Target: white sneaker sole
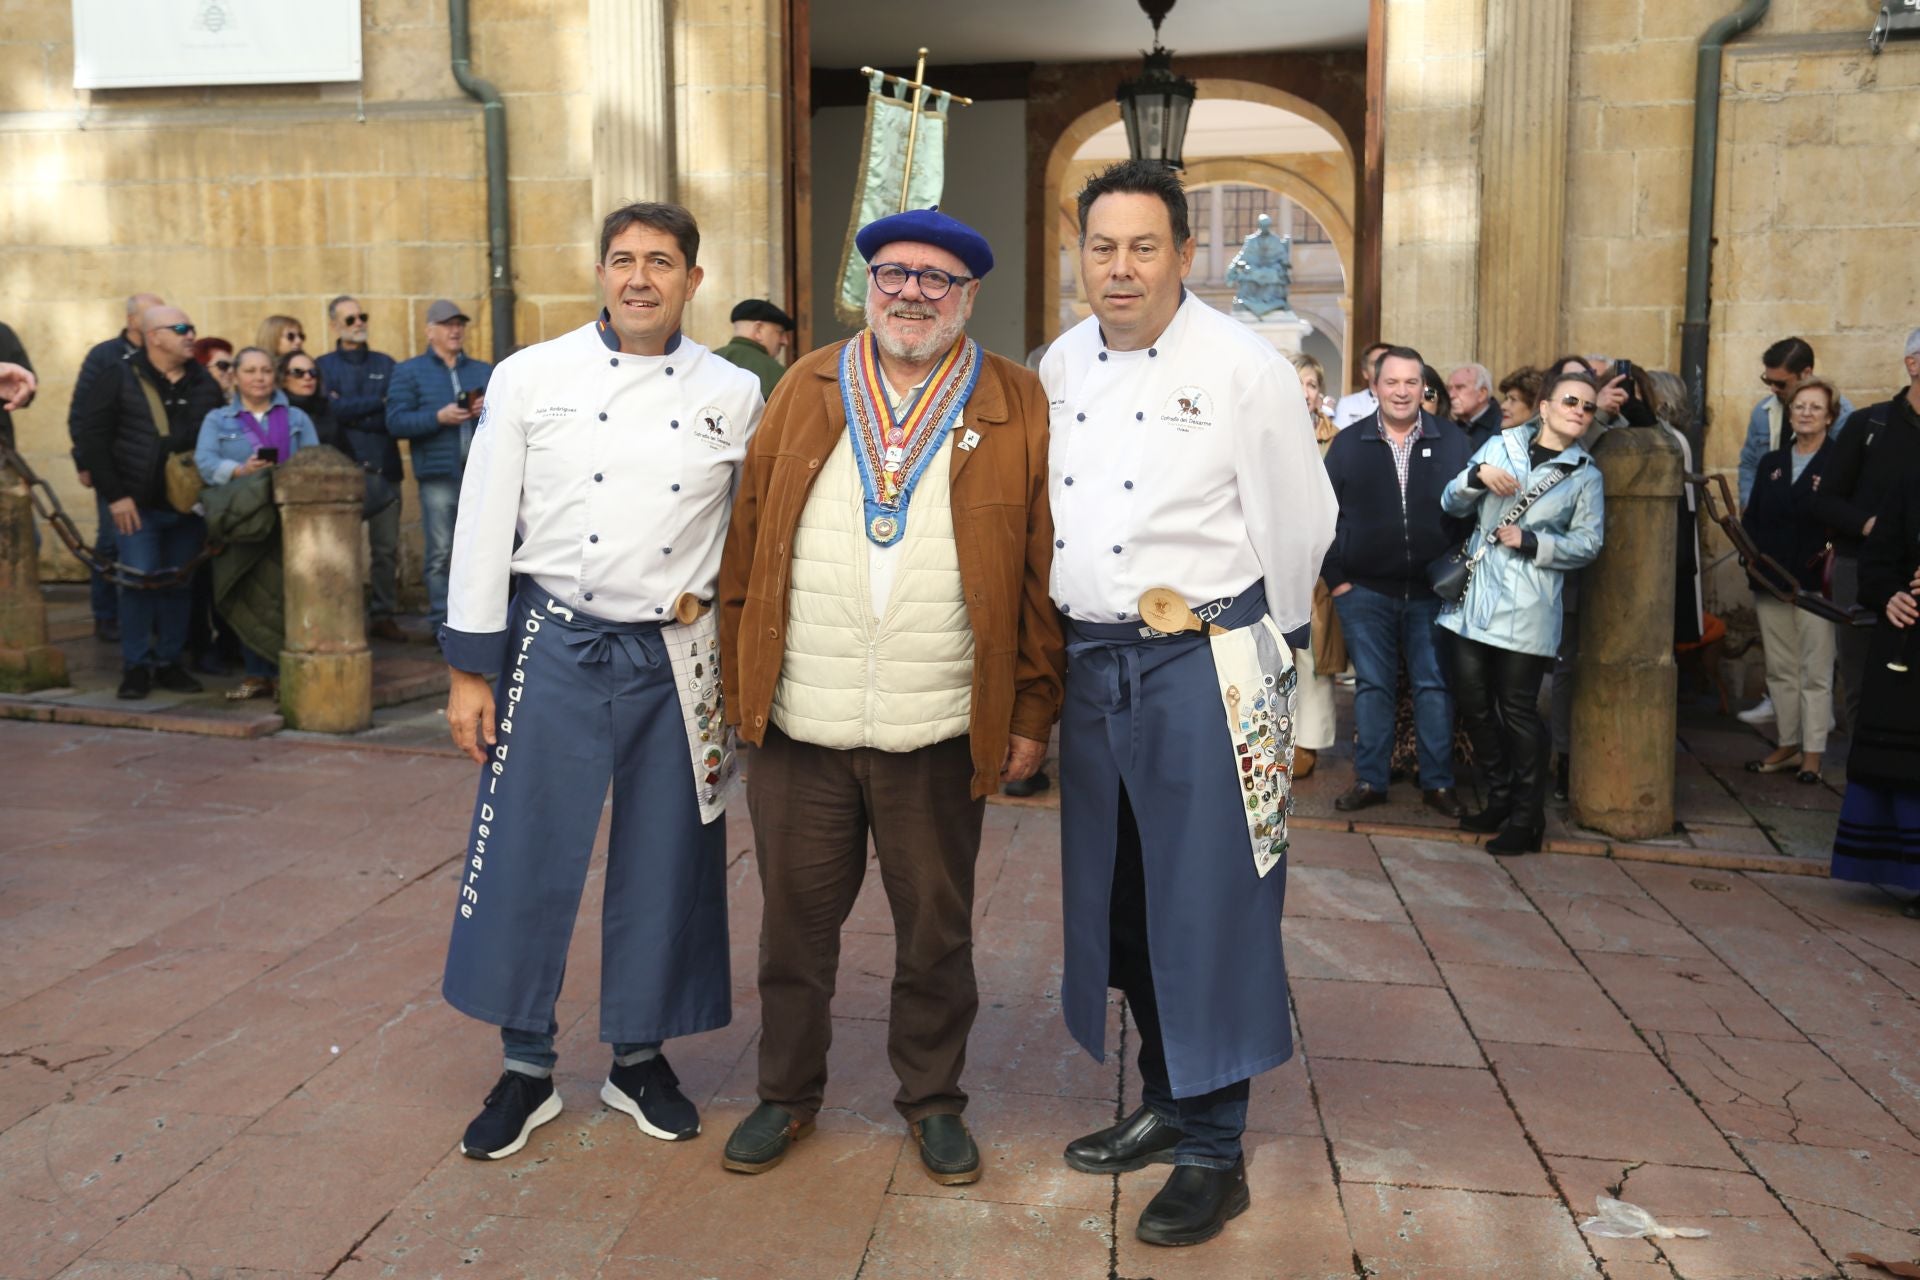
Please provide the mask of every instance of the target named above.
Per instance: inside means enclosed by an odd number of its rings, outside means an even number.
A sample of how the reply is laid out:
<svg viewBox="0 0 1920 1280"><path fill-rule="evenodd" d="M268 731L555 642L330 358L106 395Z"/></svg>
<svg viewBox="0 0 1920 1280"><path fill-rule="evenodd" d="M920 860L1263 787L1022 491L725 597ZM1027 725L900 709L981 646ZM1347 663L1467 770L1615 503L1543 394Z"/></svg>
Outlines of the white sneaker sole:
<svg viewBox="0 0 1920 1280"><path fill-rule="evenodd" d="M534 1130L557 1117L563 1109L562 1099L556 1090L552 1095L529 1115L516 1139L506 1147L492 1152L477 1151L461 1144L462 1154L472 1158L494 1160L503 1159L520 1151L526 1144Z"/></svg>
<svg viewBox="0 0 1920 1280"><path fill-rule="evenodd" d="M671 1142L687 1140L697 1136L702 1132L698 1123L690 1133L678 1134L659 1128L648 1121L638 1103L609 1080L603 1084L600 1096L602 1101L608 1106L633 1118L642 1132L659 1140Z"/></svg>

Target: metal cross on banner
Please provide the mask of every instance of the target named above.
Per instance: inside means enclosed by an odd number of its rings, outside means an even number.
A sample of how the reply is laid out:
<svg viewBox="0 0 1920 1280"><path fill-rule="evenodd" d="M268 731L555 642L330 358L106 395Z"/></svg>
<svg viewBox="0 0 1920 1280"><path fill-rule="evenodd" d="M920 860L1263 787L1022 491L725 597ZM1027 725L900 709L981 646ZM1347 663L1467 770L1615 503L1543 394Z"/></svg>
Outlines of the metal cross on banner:
<svg viewBox="0 0 1920 1280"><path fill-rule="evenodd" d="M875 220L911 208L927 208L940 202L944 181L944 149L949 105L972 106L972 99L932 88L924 82L928 49L918 49L918 62L912 78L885 73L873 67L861 67L870 85L861 150L862 163L844 243L835 304L835 316L849 328L863 326L866 285L865 265L855 249L855 236L860 228Z"/></svg>

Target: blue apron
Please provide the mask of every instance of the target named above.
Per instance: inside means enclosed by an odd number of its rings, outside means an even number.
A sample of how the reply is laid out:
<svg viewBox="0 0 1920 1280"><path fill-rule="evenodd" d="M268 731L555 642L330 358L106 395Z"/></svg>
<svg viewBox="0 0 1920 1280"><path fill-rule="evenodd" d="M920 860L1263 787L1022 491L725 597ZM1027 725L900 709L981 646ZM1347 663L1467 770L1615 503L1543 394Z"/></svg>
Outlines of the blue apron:
<svg viewBox="0 0 1920 1280"><path fill-rule="evenodd" d="M551 1028L572 932L609 786L612 810L602 917L601 1039L609 1043L650 1043L726 1025L731 1015L724 819L701 823L683 716L658 623L614 624L559 607L536 583L524 578L509 616L510 651L496 691L496 744L483 768L459 884L443 989L448 1003L481 1021L541 1033Z"/></svg>
<svg viewBox="0 0 1920 1280"><path fill-rule="evenodd" d="M1069 619L1069 666L1061 725L1062 845L1065 953L1062 1005L1070 1033L1091 1055L1104 1062L1109 962L1109 910L1122 786L1140 827L1148 906L1149 950L1173 1095L1187 1098L1254 1076L1287 1060L1292 1052L1281 930L1286 863L1260 878L1251 853L1234 751L1226 725L1210 648L1204 635L1141 636L1141 623L1087 624ZM1265 616L1264 590L1255 582L1214 621L1232 630Z"/></svg>

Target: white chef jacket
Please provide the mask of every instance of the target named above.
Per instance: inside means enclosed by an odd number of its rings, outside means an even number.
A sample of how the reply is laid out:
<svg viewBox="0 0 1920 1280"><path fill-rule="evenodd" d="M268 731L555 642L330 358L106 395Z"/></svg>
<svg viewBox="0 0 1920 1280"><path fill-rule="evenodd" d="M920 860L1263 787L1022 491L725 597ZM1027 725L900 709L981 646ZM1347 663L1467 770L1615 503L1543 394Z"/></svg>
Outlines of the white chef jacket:
<svg viewBox="0 0 1920 1280"><path fill-rule="evenodd" d="M1051 598L1070 618L1099 623L1136 620L1140 595L1151 587L1170 587L1193 606L1237 594L1263 580L1269 613L1284 632L1309 622L1313 584L1334 532L1336 507L1294 369L1279 352L1244 325L1189 294L1160 338L1145 351L1108 350L1092 316L1054 342L1038 370L1050 400L1050 486L1056 540L1050 583Z"/></svg>
<svg viewBox="0 0 1920 1280"><path fill-rule="evenodd" d="M680 334L666 355L651 357L620 352L612 330L601 320L509 356L492 375L463 479L456 524L443 652L457 670L496 671L507 640L509 574L525 575L566 606L614 622L667 621L683 592L711 602L738 473L764 407L758 378Z"/></svg>
<svg viewBox="0 0 1920 1280"><path fill-rule="evenodd" d="M1378 407L1377 398L1370 388L1364 387L1340 398L1335 407L1334 421L1336 429L1343 429L1356 423L1377 411Z"/></svg>

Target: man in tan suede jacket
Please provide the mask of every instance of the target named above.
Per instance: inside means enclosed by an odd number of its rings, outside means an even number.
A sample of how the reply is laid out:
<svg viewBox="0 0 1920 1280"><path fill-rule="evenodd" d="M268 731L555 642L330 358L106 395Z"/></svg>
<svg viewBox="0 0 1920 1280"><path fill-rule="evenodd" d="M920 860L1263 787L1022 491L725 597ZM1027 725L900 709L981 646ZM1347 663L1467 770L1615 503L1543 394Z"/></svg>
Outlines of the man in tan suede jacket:
<svg viewBox="0 0 1920 1280"><path fill-rule="evenodd" d="M861 886L871 834L897 931L888 1052L901 1085L896 1098L933 1180L953 1185L979 1178L979 1153L960 1116L967 1099L958 1082L978 1001L972 961L971 910L985 796L1040 766L1062 696L1063 630L1048 593L1054 535L1047 498L1047 405L1039 380L1017 363L984 352L963 332L992 253L979 233L931 209L879 219L855 238L869 269L866 331L800 359L778 386L747 457L723 557L719 591L727 718L756 746L747 787L765 897L758 975L762 1010L758 1106L733 1133L723 1164L744 1174L770 1170L813 1125L824 1091L840 930Z"/></svg>

